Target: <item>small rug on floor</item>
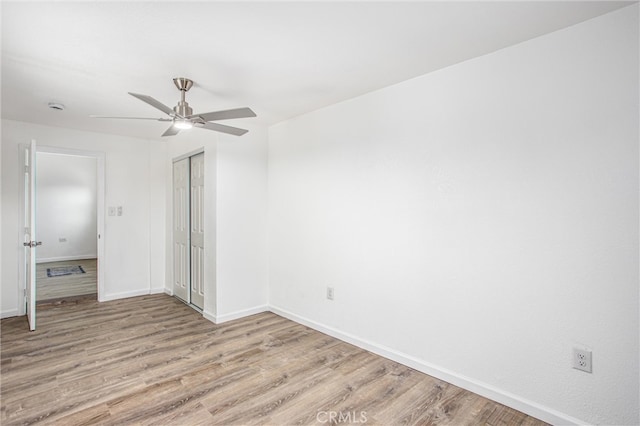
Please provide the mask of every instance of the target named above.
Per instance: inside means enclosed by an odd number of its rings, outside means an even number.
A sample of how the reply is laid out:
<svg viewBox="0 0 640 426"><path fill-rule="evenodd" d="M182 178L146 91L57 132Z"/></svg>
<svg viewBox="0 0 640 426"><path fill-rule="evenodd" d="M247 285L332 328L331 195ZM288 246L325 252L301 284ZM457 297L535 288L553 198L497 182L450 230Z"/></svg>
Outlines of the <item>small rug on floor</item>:
<svg viewBox="0 0 640 426"><path fill-rule="evenodd" d="M47 277L54 277L68 275L77 274L81 274L85 273L84 269L80 266L62 266L64 267L59 267L47 268Z"/></svg>

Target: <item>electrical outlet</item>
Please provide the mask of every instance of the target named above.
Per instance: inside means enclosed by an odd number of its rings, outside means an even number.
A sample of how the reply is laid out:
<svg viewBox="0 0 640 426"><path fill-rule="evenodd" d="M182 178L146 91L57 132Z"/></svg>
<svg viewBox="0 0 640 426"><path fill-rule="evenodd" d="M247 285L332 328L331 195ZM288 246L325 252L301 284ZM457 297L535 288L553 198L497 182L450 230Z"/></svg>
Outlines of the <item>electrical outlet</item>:
<svg viewBox="0 0 640 426"><path fill-rule="evenodd" d="M332 287L327 287L326 292L326 298L329 300L334 300L334 288Z"/></svg>
<svg viewBox="0 0 640 426"><path fill-rule="evenodd" d="M59 242L67 242L67 239L64 237L60 237L59 240Z"/></svg>
<svg viewBox="0 0 640 426"><path fill-rule="evenodd" d="M108 209L108 216L115 216L116 214L116 208L112 206L109 206Z"/></svg>
<svg viewBox="0 0 640 426"><path fill-rule="evenodd" d="M118 206L117 209L117 216L122 216L123 214L123 208L122 206Z"/></svg>
<svg viewBox="0 0 640 426"><path fill-rule="evenodd" d="M586 350L575 348L573 348L573 368L590 373L592 373L592 353L590 350Z"/></svg>

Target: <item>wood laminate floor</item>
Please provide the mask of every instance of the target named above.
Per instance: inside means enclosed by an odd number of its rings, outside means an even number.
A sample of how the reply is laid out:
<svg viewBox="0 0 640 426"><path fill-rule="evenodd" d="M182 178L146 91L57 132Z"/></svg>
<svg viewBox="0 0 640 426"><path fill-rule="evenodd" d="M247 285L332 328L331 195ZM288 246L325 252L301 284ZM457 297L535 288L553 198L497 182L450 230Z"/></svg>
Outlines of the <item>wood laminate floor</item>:
<svg viewBox="0 0 640 426"><path fill-rule="evenodd" d="M55 302L62 303L80 298L88 298L97 299L97 259L83 259L81 260L74 260L53 262L39 263L36 266L36 301L47 303ZM63 267L64 266L82 266L85 272L84 274L76 274L53 277L47 277L47 268Z"/></svg>
<svg viewBox="0 0 640 426"><path fill-rule="evenodd" d="M6 425L39 424L79 425L84 424L141 425L169 425L330 424L331 419L342 424L391 425L544 425L539 421L509 408L273 314L265 313L218 325L211 323L191 308L166 295L152 295L101 303L90 301L68 305L50 305L38 311L38 330L29 333L25 316L1 320L1 424Z"/></svg>

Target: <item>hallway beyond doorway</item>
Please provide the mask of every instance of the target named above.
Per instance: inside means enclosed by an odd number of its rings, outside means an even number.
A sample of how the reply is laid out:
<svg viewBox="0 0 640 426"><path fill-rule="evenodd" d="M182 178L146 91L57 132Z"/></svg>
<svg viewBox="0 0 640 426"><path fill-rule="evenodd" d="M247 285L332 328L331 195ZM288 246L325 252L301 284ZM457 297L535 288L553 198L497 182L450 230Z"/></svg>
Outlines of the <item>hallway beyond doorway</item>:
<svg viewBox="0 0 640 426"><path fill-rule="evenodd" d="M79 298L97 300L97 259L88 259L72 260L42 263L38 263L36 267L37 286L36 295L36 300L38 304L45 303L61 303ZM85 273L51 277L47 277L47 268L65 267L66 266L81 266Z"/></svg>

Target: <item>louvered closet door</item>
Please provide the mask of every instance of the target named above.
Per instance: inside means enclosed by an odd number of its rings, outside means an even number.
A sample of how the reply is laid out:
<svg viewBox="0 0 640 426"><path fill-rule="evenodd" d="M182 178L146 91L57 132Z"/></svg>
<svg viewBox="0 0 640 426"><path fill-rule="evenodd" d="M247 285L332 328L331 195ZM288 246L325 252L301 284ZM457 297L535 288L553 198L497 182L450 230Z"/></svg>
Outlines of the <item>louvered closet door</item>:
<svg viewBox="0 0 640 426"><path fill-rule="evenodd" d="M204 302L204 153L190 157L191 163L191 231L190 239L191 249L191 303L197 307L203 310Z"/></svg>
<svg viewBox="0 0 640 426"><path fill-rule="evenodd" d="M189 158L174 163L173 168L173 260L174 267L173 272L174 282L173 287L174 295L189 303L190 274L189 225Z"/></svg>

